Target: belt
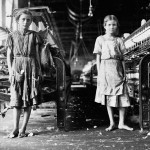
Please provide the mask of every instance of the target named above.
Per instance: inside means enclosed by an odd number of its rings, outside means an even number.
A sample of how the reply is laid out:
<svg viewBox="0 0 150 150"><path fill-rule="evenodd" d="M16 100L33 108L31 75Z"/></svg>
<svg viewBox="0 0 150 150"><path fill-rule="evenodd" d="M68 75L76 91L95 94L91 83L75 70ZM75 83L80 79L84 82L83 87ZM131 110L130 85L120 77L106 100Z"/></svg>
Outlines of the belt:
<svg viewBox="0 0 150 150"><path fill-rule="evenodd" d="M104 59L100 59L102 60L106 60L113 59L123 61L123 57L117 56L112 56L112 57Z"/></svg>
<svg viewBox="0 0 150 150"><path fill-rule="evenodd" d="M110 59L116 59L122 61L123 59L123 57L119 56L112 56L114 57L110 57Z"/></svg>
<svg viewBox="0 0 150 150"><path fill-rule="evenodd" d="M17 55L13 57L16 58L21 58L26 57L27 58L31 58L35 55L24 56L26 55Z"/></svg>

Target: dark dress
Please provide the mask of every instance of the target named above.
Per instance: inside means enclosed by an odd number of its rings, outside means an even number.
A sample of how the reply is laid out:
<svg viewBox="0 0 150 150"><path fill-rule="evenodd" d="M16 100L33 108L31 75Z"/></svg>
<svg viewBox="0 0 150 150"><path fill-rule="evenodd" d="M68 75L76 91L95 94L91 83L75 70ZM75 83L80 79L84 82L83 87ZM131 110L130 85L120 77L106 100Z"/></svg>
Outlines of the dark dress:
<svg viewBox="0 0 150 150"><path fill-rule="evenodd" d="M27 106L37 105L41 103L41 99L40 94L41 96L40 89L40 80L41 70L39 56L39 48L40 40L36 32L32 31L29 30L25 35L22 35L19 31L15 31L9 34L7 42L7 46L11 49L13 54L12 73L10 91L11 89L11 97L10 106L21 107L29 107Z"/></svg>

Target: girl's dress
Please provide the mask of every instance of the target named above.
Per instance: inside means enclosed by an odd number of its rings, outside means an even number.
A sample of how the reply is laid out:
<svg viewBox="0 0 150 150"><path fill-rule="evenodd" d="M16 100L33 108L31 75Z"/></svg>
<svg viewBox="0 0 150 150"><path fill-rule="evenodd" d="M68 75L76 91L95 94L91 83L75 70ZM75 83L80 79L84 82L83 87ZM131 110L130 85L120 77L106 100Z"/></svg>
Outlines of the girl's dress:
<svg viewBox="0 0 150 150"><path fill-rule="evenodd" d="M40 104L40 98L41 100L40 93L40 83L39 85L41 72L40 66L39 55L39 47L40 41L38 37L36 32L32 31L29 30L25 35L22 35L19 31L15 31L9 34L7 41L7 46L11 49L13 54L12 73L10 91L11 89L11 97L10 106L21 107L26 107L34 105Z"/></svg>
<svg viewBox="0 0 150 150"><path fill-rule="evenodd" d="M94 49L93 53L95 54L99 54L101 57L100 67L100 71L97 77L97 87L95 99L95 102L100 103L103 105L107 105L113 107L126 107L130 106L129 96L128 95L126 83L124 80L124 72L122 63L123 59L123 54L125 51L126 50L122 39L118 37L114 38L114 40L107 39L105 36L98 36L96 40Z"/></svg>

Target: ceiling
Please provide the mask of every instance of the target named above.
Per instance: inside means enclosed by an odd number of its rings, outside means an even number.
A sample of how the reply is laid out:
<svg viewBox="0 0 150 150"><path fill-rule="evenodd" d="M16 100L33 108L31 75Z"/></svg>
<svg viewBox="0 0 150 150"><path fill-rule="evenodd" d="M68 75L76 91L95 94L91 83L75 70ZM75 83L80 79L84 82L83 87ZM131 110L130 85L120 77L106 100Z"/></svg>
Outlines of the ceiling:
<svg viewBox="0 0 150 150"><path fill-rule="evenodd" d="M104 30L102 25L103 23L103 19L106 15L111 14L112 14L116 15L119 20L120 24L120 34L127 33L131 33L139 27L140 27L141 19L145 19L148 20L150 16L149 4L149 0L104 0L103 2L100 0L91 0L91 4L93 9L92 14L93 12L93 17L88 17L90 2L90 0L30 0L30 6L48 6L53 12L53 13L56 23L63 48L66 52L66 56L69 56L70 50L73 42L78 42L82 41L84 44L84 48L90 53L92 53L94 46L95 40L97 36L104 33Z"/></svg>

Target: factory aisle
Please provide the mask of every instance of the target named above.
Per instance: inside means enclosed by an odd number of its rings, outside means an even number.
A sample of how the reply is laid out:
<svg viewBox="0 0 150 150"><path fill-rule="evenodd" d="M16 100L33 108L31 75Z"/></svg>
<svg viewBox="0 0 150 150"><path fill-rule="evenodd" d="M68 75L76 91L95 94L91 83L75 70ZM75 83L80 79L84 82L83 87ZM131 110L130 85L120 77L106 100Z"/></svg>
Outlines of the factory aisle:
<svg viewBox="0 0 150 150"><path fill-rule="evenodd" d="M144 150L150 148L150 139L149 132L145 131L144 133L140 133L139 127L135 125L135 130L131 132L131 131L120 130L116 129L116 130L110 132L106 132L105 129L108 125L108 123L102 123L100 124L98 120L90 119L87 120L87 126L81 129L73 131L66 132L62 130L57 129L56 124L56 110L54 104L49 104L52 106L45 105L45 106L34 111L33 110L31 116L27 130L28 134L28 137L11 139L3 138L12 130L12 110L8 111L5 118L0 117L0 150L104 150L127 150L125 149L132 150Z"/></svg>

